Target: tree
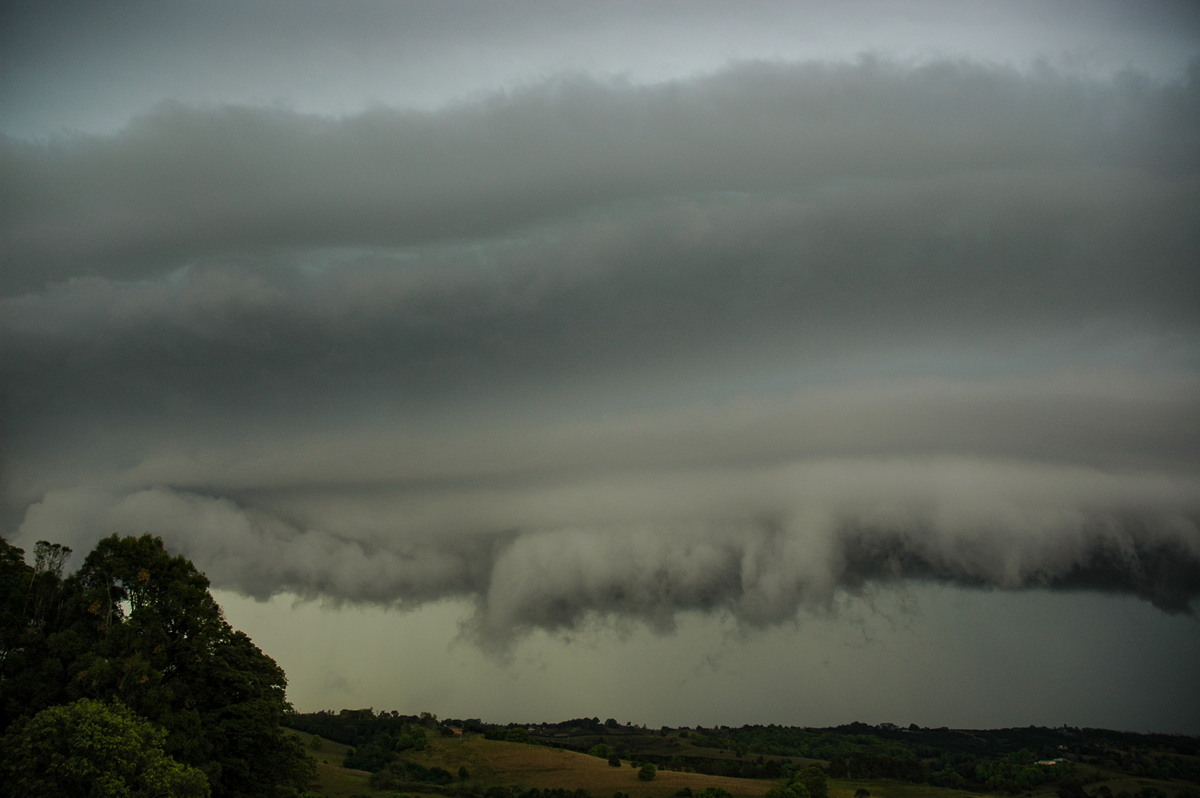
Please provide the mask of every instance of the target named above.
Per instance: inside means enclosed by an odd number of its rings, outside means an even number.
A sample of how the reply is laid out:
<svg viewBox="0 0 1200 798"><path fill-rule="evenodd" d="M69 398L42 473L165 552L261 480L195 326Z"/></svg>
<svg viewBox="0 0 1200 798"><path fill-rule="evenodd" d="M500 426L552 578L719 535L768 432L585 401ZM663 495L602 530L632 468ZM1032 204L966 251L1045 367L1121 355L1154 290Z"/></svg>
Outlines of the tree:
<svg viewBox="0 0 1200 798"><path fill-rule="evenodd" d="M90 699L81 699L71 703L42 710L31 719L17 722L0 741L5 755L0 767L7 788L15 795L76 795L97 798L136 798L158 796L173 798L207 798L210 794L208 781L199 769L184 765L167 755L162 748L166 733L118 702L106 703Z"/></svg>
<svg viewBox="0 0 1200 798"><path fill-rule="evenodd" d="M19 717L30 716L47 707L68 702L76 696L66 694L71 676L70 666L88 644L67 628L65 617L71 610L71 597L61 581L61 568L70 549L40 541L36 546L38 569L25 564L24 551L0 538L0 733Z"/></svg>
<svg viewBox="0 0 1200 798"><path fill-rule="evenodd" d="M642 765L637 774L637 778L642 781L649 781L655 778L657 770L654 764L650 763L646 763Z"/></svg>
<svg viewBox="0 0 1200 798"><path fill-rule="evenodd" d="M532 743L533 741L526 729L522 727L514 727L507 730L504 735L503 739L509 742L524 743Z"/></svg>
<svg viewBox="0 0 1200 798"><path fill-rule="evenodd" d="M48 622L54 623L61 609L61 593L62 570L72 551L69 547L39 539L35 545L35 564L27 600L28 614L31 625L36 629L40 629Z"/></svg>
<svg viewBox="0 0 1200 798"><path fill-rule="evenodd" d="M115 535L100 541L75 576L88 631L99 639L88 659L80 663L81 683L100 695L113 695L168 730L167 750L184 762L203 766L218 798L248 798L274 794L278 785L303 787L316 769L297 740L284 734L279 723L290 708L285 698L286 678L281 668L242 632L231 629L208 590L209 581L185 558L168 554L161 539L147 535L121 538Z"/></svg>
<svg viewBox="0 0 1200 798"><path fill-rule="evenodd" d="M34 575L33 569L26 564L23 550L0 538L0 679L4 678L6 665L10 653L20 649L26 641L26 628L27 624L25 608L29 588Z"/></svg>
<svg viewBox="0 0 1200 798"><path fill-rule="evenodd" d="M822 768L815 766L808 766L799 771L792 781L803 785L810 798L827 798L828 793L826 772Z"/></svg>
<svg viewBox="0 0 1200 798"><path fill-rule="evenodd" d="M771 788L766 794L766 798L810 798L806 788L800 782L794 781L785 786L776 786Z"/></svg>
<svg viewBox="0 0 1200 798"><path fill-rule="evenodd" d="M39 541L34 569L24 564L22 551L0 540L0 616L0 730L52 706L68 704L78 699L116 700L167 732L162 747L168 757L203 770L216 798L245 798L274 795L278 788L305 787L316 770L299 741L283 733L280 723L288 710L285 673L244 634L231 629L208 590L209 582L186 558L170 556L160 539L146 535L138 538L113 536L100 541L74 575L62 579L61 570L70 549Z"/></svg>
<svg viewBox="0 0 1200 798"><path fill-rule="evenodd" d="M793 775L786 786L777 786L768 791L767 798L827 798L827 779L825 770L815 766L810 766L804 768Z"/></svg>

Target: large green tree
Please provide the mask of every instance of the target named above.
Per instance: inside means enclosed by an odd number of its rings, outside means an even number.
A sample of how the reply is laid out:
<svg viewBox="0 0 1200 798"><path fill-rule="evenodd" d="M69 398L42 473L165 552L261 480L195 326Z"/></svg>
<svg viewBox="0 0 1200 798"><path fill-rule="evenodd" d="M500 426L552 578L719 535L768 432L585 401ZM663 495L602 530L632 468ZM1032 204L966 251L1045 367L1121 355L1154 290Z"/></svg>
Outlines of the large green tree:
<svg viewBox="0 0 1200 798"><path fill-rule="evenodd" d="M209 782L199 769L181 764L163 751L166 733L118 702L108 703L81 698L69 704L50 707L29 718L18 721L0 741L5 756L0 757L0 774L3 778L6 793L16 797L59 796L83 796L93 798L207 798L210 794Z"/></svg>
<svg viewBox="0 0 1200 798"><path fill-rule="evenodd" d="M258 798L307 784L314 768L299 742L284 734L279 724L287 710L285 673L244 634L231 628L209 592L209 581L186 558L170 555L159 538L146 535L139 537L112 536L99 542L75 574L63 580L55 574L47 577L51 611L41 623L30 615L28 601L23 606L23 643L18 656L0 675L0 711L6 724L16 715L28 716L44 708L82 698L117 700L166 731L164 750L180 762L202 768L217 798ZM20 576L25 572L0 564Z"/></svg>

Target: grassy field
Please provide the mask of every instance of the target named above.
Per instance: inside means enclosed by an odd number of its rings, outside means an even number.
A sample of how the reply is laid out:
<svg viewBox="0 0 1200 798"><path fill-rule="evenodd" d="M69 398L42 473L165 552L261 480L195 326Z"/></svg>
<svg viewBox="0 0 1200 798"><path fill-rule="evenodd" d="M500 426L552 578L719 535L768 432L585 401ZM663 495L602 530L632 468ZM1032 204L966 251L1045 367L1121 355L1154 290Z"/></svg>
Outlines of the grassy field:
<svg viewBox="0 0 1200 798"><path fill-rule="evenodd" d="M313 736L287 729L288 733L300 739L308 752L317 762L317 793L332 798L350 798L361 795L373 798L382 797L391 798L396 791L379 791L371 790L368 784L369 774L364 771L349 769L342 766L346 756L352 751L351 747L323 738L318 738L318 747L312 747Z"/></svg>
<svg viewBox="0 0 1200 798"><path fill-rule="evenodd" d="M606 761L583 754L546 747L486 740L481 736L469 735L465 737L432 740L426 751L408 754L407 759L429 767L439 766L455 774L464 766L470 774L464 785L481 791L493 786L518 786L522 788L585 788L597 798L607 798L617 791L627 793L633 798L671 798L685 786L697 792L707 787L720 787L734 795L749 798L763 795L773 786L772 782L660 771L652 782L638 781L636 770L625 761L620 769L609 766ZM368 787L368 773L341 766L351 747L321 738L319 748L311 748L312 735L296 733L318 764L317 792L332 798L348 798L359 795L381 798L396 795L394 790L376 791Z"/></svg>
<svg viewBox="0 0 1200 798"><path fill-rule="evenodd" d="M586 789L596 798L608 798L619 791L635 798L672 798L686 786L696 793L708 787L719 787L740 798L756 798L765 794L776 782L660 770L652 781L644 782L637 779L637 770L624 760L620 768L611 767L605 760L575 752L547 747L488 740L479 735L431 740L425 752L410 752L406 758L428 767L438 766L456 775L462 767L469 773L466 782L454 782L481 792L492 786L549 789ZM322 738L317 748L311 747L312 736L297 733L319 765L316 793L333 798L359 796L390 798L398 793L392 790L371 790L366 772L342 767L350 747ZM852 798L858 788L869 789L872 798L982 798L978 793L896 782L829 780L829 798ZM414 795L415 790L406 790L403 794Z"/></svg>
<svg viewBox="0 0 1200 798"><path fill-rule="evenodd" d="M636 798L668 798L684 787L698 791L710 786L723 788L736 796L761 796L770 789L773 783L758 780L736 779L660 770L655 779L649 782L638 781L637 770L626 761L618 768L611 767L605 760L571 751L547 747L487 740L479 736L470 735L465 737L443 738L432 742L426 751L411 756L412 760L427 766L438 765L455 774L463 766L469 771L468 783L484 788L497 785L515 785L525 788L584 788L599 798L610 796L615 792L625 792Z"/></svg>
<svg viewBox="0 0 1200 798"><path fill-rule="evenodd" d="M451 774L452 782L442 787L408 784L403 791L370 789L369 773L344 767L351 747L293 731L318 764L318 778L311 791L330 798L394 798L480 796L493 787L569 791L586 790L592 798L613 798L615 793L632 798L674 798L686 788L696 795L709 787L722 789L736 798L759 798L781 782L680 772L660 767L654 780L642 782L630 762L646 758L675 762L682 767L714 764L729 773L778 772L779 763L795 769L817 760L780 756L753 758L732 739L680 730L647 731L637 727L609 727L596 733L597 721L560 732L561 726L540 726L525 730L543 745L489 740L478 734L453 736L427 719L410 719L431 730L424 751L405 751L404 760L428 768L440 768ZM1121 771L1098 755L1075 753L1073 761L1089 795L1106 786L1113 796L1122 793L1145 798L1156 794L1162 798L1197 798L1196 781L1139 778ZM868 790L871 798L992 798L985 794L896 781L829 779L828 798L853 798L859 790ZM1172 747L1156 753L1178 773L1195 774L1194 757L1183 738L1181 755ZM607 760L579 752L602 741L621 756L621 767L611 767ZM1019 798L1057 798L1057 784L1053 780L1022 794ZM1136 738L1130 750L1144 754ZM1031 728L1030 734L1050 732ZM1117 749L1116 755L1132 756ZM1007 730L1009 735L1026 730Z"/></svg>

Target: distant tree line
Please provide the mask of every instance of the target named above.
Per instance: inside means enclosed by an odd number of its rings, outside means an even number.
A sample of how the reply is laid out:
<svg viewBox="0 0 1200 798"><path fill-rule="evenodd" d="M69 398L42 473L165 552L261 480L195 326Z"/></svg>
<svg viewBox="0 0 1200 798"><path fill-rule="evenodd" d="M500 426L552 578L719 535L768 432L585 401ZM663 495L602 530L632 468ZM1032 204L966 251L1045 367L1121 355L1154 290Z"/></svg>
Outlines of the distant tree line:
<svg viewBox="0 0 1200 798"><path fill-rule="evenodd" d="M1068 790L1084 782L1079 766L1088 764L1142 777L1200 782L1200 738L1091 729L1030 727L993 730L959 730L853 723L837 727L818 729L771 725L695 729L690 736L697 745L731 751L739 758L754 754L827 760L831 778L886 779L962 789L1017 794L1050 784ZM1071 751L1071 762L1060 757L1065 750ZM1052 766L1038 763L1057 760Z"/></svg>
<svg viewBox="0 0 1200 798"><path fill-rule="evenodd" d="M653 762L664 770L728 777L771 780L779 779L788 775L790 766L785 762L775 759L767 759L761 756L753 759L726 758L674 755L670 757L646 753L637 755L643 760Z"/></svg>
<svg viewBox="0 0 1200 798"><path fill-rule="evenodd" d="M316 769L298 742L279 726L287 710L285 673L242 632L232 630L208 590L209 581L186 559L169 555L160 539L146 535L101 539L72 576L62 576L71 548L41 540L36 544L33 565L26 564L24 552L0 537L0 715L1 782L15 795L162 796L207 796L245 798L294 794L310 782Z"/></svg>
<svg viewBox="0 0 1200 798"><path fill-rule="evenodd" d="M525 727L514 725L508 726L490 726L484 730L485 739L500 741L533 744L539 744L543 742L533 738Z"/></svg>
<svg viewBox="0 0 1200 798"><path fill-rule="evenodd" d="M314 734L349 746L356 747L377 742L391 750L424 750L427 735L446 736L452 734L449 728L452 722L439 720L435 715L427 712L415 715L366 709L343 709L337 712L323 711L307 713L291 712L284 716L283 723L287 727L310 734Z"/></svg>
<svg viewBox="0 0 1200 798"><path fill-rule="evenodd" d="M776 779L789 777L794 758L825 760L831 778L886 779L962 789L1014 794L1054 785L1062 789L1083 782L1083 767L1091 765L1145 778L1178 779L1200 783L1200 738L1091 729L1030 727L990 730L960 730L855 723L829 728L788 727L779 725L682 729L674 731L674 736L701 749L713 749L717 755L684 752L664 754L655 739L673 734L666 727L655 731L584 718L525 729L495 729L495 738L534 742L585 751L611 749L614 755L656 763L660 768L748 778Z"/></svg>
<svg viewBox="0 0 1200 798"><path fill-rule="evenodd" d="M887 779L917 783L928 783L930 779L930 770L927 764L908 752L903 756L897 756L869 753L848 756L836 756L830 759L829 772L834 778L865 779Z"/></svg>

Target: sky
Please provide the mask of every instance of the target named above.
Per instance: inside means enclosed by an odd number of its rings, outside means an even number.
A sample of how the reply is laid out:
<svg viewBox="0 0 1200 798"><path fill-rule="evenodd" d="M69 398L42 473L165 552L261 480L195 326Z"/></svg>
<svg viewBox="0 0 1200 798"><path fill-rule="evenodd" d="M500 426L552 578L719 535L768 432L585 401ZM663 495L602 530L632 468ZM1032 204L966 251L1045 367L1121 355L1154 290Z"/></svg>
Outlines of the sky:
<svg viewBox="0 0 1200 798"><path fill-rule="evenodd" d="M561 2L79 2L3 4L0 30L0 535L28 550L41 538L72 546L75 566L103 535L153 533L205 571L228 618L285 668L297 710L361 707L508 723L598 717L653 726L878 723L984 728L1062 724L1200 735L1200 158L1200 9L1188 2Z"/></svg>

